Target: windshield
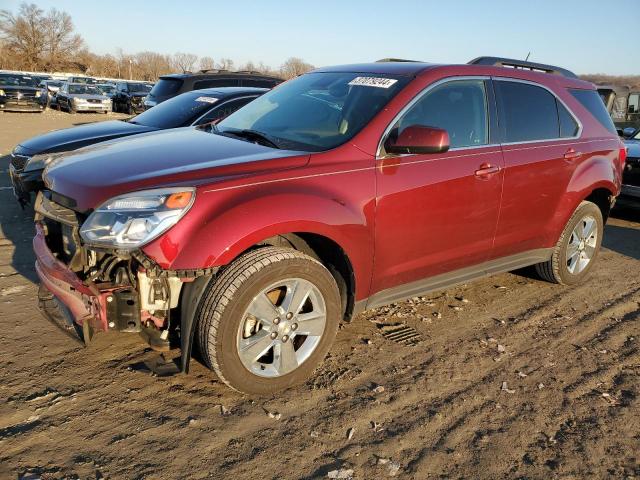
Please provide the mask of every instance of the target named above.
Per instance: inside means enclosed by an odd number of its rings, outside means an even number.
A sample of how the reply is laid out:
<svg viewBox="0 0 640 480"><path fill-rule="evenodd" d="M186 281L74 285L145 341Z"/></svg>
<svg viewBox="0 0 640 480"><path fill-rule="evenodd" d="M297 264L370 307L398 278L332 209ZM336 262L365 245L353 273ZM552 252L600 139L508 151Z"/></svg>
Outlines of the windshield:
<svg viewBox="0 0 640 480"><path fill-rule="evenodd" d="M62 82L56 81L48 81L46 82L47 86L52 87L60 87L62 84Z"/></svg>
<svg viewBox="0 0 640 480"><path fill-rule="evenodd" d="M129 92L146 93L147 93L151 90L151 86L147 84L133 83L128 83L128 88Z"/></svg>
<svg viewBox="0 0 640 480"><path fill-rule="evenodd" d="M131 123L138 124L163 129L170 128L174 128L191 125L196 119L212 108L214 104L218 102L218 98L213 95L203 95L202 92L189 92L172 98L142 113L130 120Z"/></svg>
<svg viewBox="0 0 640 480"><path fill-rule="evenodd" d="M184 82L180 79L176 79L160 78L158 82L153 86L150 93L152 96L159 97L170 96L176 94Z"/></svg>
<svg viewBox="0 0 640 480"><path fill-rule="evenodd" d="M0 74L0 84L3 85L15 86L38 87L38 80L33 78L34 77L20 75Z"/></svg>
<svg viewBox="0 0 640 480"><path fill-rule="evenodd" d="M399 76L356 73L330 72L307 74L285 83L264 95L228 117L218 124L218 130L223 133L232 134L246 130L252 130L265 135L280 148L319 151L327 150L338 146L349 140L365 126L408 82L408 78Z"/></svg>
<svg viewBox="0 0 640 480"><path fill-rule="evenodd" d="M107 93L114 93L115 91L115 86L111 85L99 85L96 87L102 91L102 92Z"/></svg>
<svg viewBox="0 0 640 480"><path fill-rule="evenodd" d="M102 92L96 87L88 85L69 85L69 94L83 94L102 95Z"/></svg>
<svg viewBox="0 0 640 480"><path fill-rule="evenodd" d="M634 140L640 140L640 128L633 137Z"/></svg>
<svg viewBox="0 0 640 480"><path fill-rule="evenodd" d="M95 84L96 80L92 78L86 77L73 77L72 79L73 83L88 84Z"/></svg>

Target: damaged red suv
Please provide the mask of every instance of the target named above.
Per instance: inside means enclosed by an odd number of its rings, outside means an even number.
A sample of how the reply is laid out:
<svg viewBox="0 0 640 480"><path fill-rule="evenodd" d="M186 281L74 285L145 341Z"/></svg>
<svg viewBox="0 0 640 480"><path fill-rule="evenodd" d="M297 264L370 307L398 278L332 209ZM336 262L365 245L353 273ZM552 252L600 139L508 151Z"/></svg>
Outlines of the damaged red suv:
<svg viewBox="0 0 640 480"><path fill-rule="evenodd" d="M274 392L305 380L327 353L342 321L364 310L490 274L533 265L545 280L563 284L578 284L593 267L602 239L606 219L620 189L625 150L594 86L561 68L483 56L466 65L435 65L402 60L320 69L284 83L212 127L180 129L91 146L56 159L45 173L46 190L37 200L36 268L41 280L40 303L47 316L77 330L87 343L97 331L139 332L157 350L181 347L179 369L187 371L194 340L202 360L231 388L250 393Z"/></svg>

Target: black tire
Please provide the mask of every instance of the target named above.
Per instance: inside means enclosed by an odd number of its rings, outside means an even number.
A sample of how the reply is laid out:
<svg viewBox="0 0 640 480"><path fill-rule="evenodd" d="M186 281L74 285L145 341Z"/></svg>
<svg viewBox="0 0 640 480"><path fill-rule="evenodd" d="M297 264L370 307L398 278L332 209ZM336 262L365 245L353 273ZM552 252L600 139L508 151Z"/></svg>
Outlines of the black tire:
<svg viewBox="0 0 640 480"><path fill-rule="evenodd" d="M135 113L135 111L132 105L128 105L126 108L127 112L127 114L132 115L136 114Z"/></svg>
<svg viewBox="0 0 640 480"><path fill-rule="evenodd" d="M196 314L197 335L199 351L203 360L225 384L238 391L250 394L270 394L305 381L326 355L336 335L341 317L341 302L337 284L329 271L318 261L296 250L283 248L265 247L245 254L230 264L216 280L210 284L205 293ZM238 333L244 320L244 313L257 294L275 282L290 277L301 278L313 284L322 294L326 309L326 323L318 344L306 360L288 373L280 376L268 378L254 374L243 365L237 350Z"/></svg>
<svg viewBox="0 0 640 480"><path fill-rule="evenodd" d="M597 205L588 201L582 201L567 223L554 249L551 259L546 262L535 265L536 271L541 278L550 282L565 285L574 285L580 283L588 275L596 260L601 244L604 231L604 223L602 213ZM585 268L577 273L572 273L569 268L567 254L570 241L575 227L587 217L590 217L596 220L597 235L595 243L595 249L590 260Z"/></svg>
<svg viewBox="0 0 640 480"><path fill-rule="evenodd" d="M77 113L76 112L76 109L74 108L72 103L70 102L68 102L68 113L73 114Z"/></svg>

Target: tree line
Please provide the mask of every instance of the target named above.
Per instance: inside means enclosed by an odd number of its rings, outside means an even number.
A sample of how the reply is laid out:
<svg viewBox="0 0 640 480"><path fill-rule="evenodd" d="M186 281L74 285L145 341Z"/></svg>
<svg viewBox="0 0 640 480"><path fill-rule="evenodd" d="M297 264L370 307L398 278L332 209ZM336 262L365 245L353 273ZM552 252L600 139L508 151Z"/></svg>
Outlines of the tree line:
<svg viewBox="0 0 640 480"><path fill-rule="evenodd" d="M34 4L22 3L16 13L0 9L0 69L45 72L77 72L97 77L132 79L155 81L162 74L214 69L255 71L289 79L315 68L298 57L291 57L276 69L261 62L249 62L236 65L232 59L222 57L216 60L210 56L199 57L193 53L181 52L166 54L150 51L128 53L119 47L114 54L99 55L90 51L82 37L76 33L71 16L67 13L53 8L46 12Z"/></svg>

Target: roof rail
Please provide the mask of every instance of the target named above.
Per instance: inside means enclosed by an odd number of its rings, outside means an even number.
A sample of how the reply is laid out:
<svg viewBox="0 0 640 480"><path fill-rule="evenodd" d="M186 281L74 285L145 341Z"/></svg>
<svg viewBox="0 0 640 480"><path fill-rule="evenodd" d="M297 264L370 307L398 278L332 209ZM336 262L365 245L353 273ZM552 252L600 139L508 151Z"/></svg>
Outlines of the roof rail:
<svg viewBox="0 0 640 480"><path fill-rule="evenodd" d="M262 73L258 71L254 70L239 70L234 73L240 73L258 75L262 75Z"/></svg>
<svg viewBox="0 0 640 480"><path fill-rule="evenodd" d="M420 63L420 61L414 60L403 59L395 58L384 58L376 61L375 63L380 63L399 62L403 62Z"/></svg>
<svg viewBox="0 0 640 480"><path fill-rule="evenodd" d="M524 69L546 73L560 75L570 78L578 78L576 74L566 69L556 66L532 62L520 60L497 57L485 56L481 56L470 61L468 64L481 65L485 65L516 68L517 69Z"/></svg>
<svg viewBox="0 0 640 480"><path fill-rule="evenodd" d="M215 73L228 72L228 70L224 69L217 69L213 68L215 69L203 69L198 72L199 73L204 73L202 74L209 73ZM190 71L189 73L191 73Z"/></svg>

